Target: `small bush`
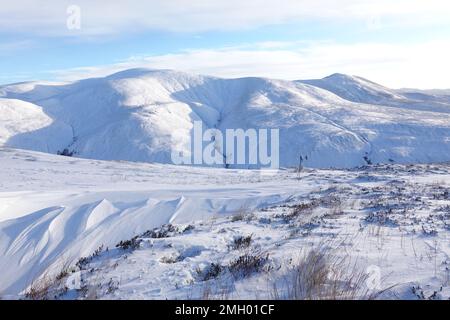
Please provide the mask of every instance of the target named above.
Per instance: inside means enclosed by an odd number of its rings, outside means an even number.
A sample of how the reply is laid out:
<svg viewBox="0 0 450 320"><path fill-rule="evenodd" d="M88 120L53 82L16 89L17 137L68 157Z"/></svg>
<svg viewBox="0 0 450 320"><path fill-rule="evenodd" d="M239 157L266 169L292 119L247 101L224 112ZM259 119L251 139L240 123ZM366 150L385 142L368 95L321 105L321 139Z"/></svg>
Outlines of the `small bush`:
<svg viewBox="0 0 450 320"><path fill-rule="evenodd" d="M201 275L202 281L208 281L208 280L217 278L224 270L224 268L222 265L215 263L211 263L207 269L202 272L203 271L196 271Z"/></svg>
<svg viewBox="0 0 450 320"><path fill-rule="evenodd" d="M251 212L247 207L243 206L233 215L231 217L231 222L245 221L243 220L250 221L254 218L253 214Z"/></svg>
<svg viewBox="0 0 450 320"><path fill-rule="evenodd" d="M133 238L129 240L124 241L120 241L116 246L118 248L120 248L124 250L129 250L127 249L135 250L139 248L142 241L142 239L138 239L137 235L136 237Z"/></svg>
<svg viewBox="0 0 450 320"><path fill-rule="evenodd" d="M180 231L181 233L185 233L191 231L195 229L195 226L191 224L184 226Z"/></svg>
<svg viewBox="0 0 450 320"><path fill-rule="evenodd" d="M141 237L146 238L146 237L151 238L159 239L160 238L167 238L172 236L177 232L177 228L171 224L167 224L160 227L161 228L156 228L152 230L150 230L142 234ZM183 230L185 231L193 229L193 225L192 228Z"/></svg>
<svg viewBox="0 0 450 320"><path fill-rule="evenodd" d="M233 241L231 245L230 244L231 249L235 250L247 248L249 247L252 241L252 236L254 235L245 236L241 236L243 235L236 237Z"/></svg>
<svg viewBox="0 0 450 320"><path fill-rule="evenodd" d="M89 263L95 258L99 256L104 250L104 245L102 245L97 249L95 250L93 254L87 257L82 257L77 261L76 266L77 267L81 270L84 270ZM107 248L106 250L108 250Z"/></svg>
<svg viewBox="0 0 450 320"><path fill-rule="evenodd" d="M243 213L238 213L234 215L231 218L231 222L234 222L243 221L245 217L245 214Z"/></svg>
<svg viewBox="0 0 450 320"><path fill-rule="evenodd" d="M43 276L43 277L35 281L33 281L29 289L25 294L25 298L27 299L34 300L48 300L50 295L50 291L53 286L55 283L47 276Z"/></svg>
<svg viewBox="0 0 450 320"><path fill-rule="evenodd" d="M117 290L119 289L119 283L111 278L107 284L106 285L106 294L112 294Z"/></svg>
<svg viewBox="0 0 450 320"><path fill-rule="evenodd" d="M261 253L257 253L253 254L249 253L245 253L247 254L242 255L236 259L230 262L228 266L229 271L236 277L247 277L254 273L260 272L268 259L268 254L265 255Z"/></svg>
<svg viewBox="0 0 450 320"><path fill-rule="evenodd" d="M398 226L398 222L390 217L388 216L393 213L391 209L387 210L389 211L385 211L371 212L369 213L364 220L368 223L374 223L380 225L394 226Z"/></svg>
<svg viewBox="0 0 450 320"><path fill-rule="evenodd" d="M24 295L26 299L35 300L39 300L58 299L68 291L66 280L69 275L75 271L75 267L71 267L69 260L64 260L59 267L59 271L54 273L49 269L42 275L31 282L28 291L25 292Z"/></svg>
<svg viewBox="0 0 450 320"><path fill-rule="evenodd" d="M342 299L346 300L361 299L374 299L380 294L385 291L372 292L367 288L366 283L369 275L364 271L359 269L356 264L351 262L348 256L341 257L334 254L323 247L318 247L310 250L307 254L303 254L298 262L293 262L292 266L288 267L284 281L278 281L273 284L273 292L272 294L274 299L302 300L335 300ZM278 287L281 283L282 287Z"/></svg>
<svg viewBox="0 0 450 320"><path fill-rule="evenodd" d="M278 216L277 217L282 218L285 222L289 222L293 220L298 218L299 216L312 213L312 210L317 207L318 207L319 203L316 201L311 201L313 202L309 202L297 204L293 206L289 207L290 209L288 212Z"/></svg>
<svg viewBox="0 0 450 320"><path fill-rule="evenodd" d="M70 157L72 157L74 155L74 151L68 151L70 150L66 148L62 151L59 151L58 149L57 154L60 155Z"/></svg>

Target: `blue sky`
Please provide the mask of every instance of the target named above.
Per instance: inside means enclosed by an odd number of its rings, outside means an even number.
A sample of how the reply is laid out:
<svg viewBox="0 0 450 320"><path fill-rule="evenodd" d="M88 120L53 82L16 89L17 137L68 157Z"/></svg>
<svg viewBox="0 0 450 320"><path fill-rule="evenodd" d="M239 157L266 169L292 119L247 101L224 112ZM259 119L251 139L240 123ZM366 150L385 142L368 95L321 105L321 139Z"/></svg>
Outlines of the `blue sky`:
<svg viewBox="0 0 450 320"><path fill-rule="evenodd" d="M124 1L52 0L42 1L19 0L0 6L0 84L33 80L74 80L86 77L106 75L123 69L135 67L166 68L225 77L258 76L289 79L319 78L337 72L359 75L392 87L450 88L450 67L448 61L450 54L450 5L440 0L417 1L411 0L383 1L353 0L331 1L327 0L305 1L300 0L268 1L263 0L235 1L183 1L179 0L157 1ZM68 28L68 22L79 22L76 28Z"/></svg>

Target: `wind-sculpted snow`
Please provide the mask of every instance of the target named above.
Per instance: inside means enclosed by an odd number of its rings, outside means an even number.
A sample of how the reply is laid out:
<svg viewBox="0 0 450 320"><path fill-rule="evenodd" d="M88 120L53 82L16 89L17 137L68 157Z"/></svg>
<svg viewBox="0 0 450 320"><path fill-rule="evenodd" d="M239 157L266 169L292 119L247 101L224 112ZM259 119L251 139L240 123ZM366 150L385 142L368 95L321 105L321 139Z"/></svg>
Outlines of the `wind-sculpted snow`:
<svg viewBox="0 0 450 320"><path fill-rule="evenodd" d="M301 154L306 160L303 165L310 167L350 167L379 162L413 163L420 162L437 162L450 160L450 102L441 96L426 95L423 99L385 88L362 78L334 75L324 79L301 82L257 78L223 79L165 70L132 69L103 78L88 79L71 83L24 83L0 87L0 109L10 108L12 101L25 101L11 113L0 112L0 145L53 153L67 149L77 157L106 160L125 160L145 162L172 163L171 150L191 151L189 142L194 121L202 121L204 128L231 129L245 129L275 128L280 130L280 165L284 167L297 166ZM36 109L40 116L30 118L28 109ZM20 123L20 127L5 125L11 122ZM241 165L236 167L243 168L256 166Z"/></svg>
<svg viewBox="0 0 450 320"><path fill-rule="evenodd" d="M255 298L255 291L261 294L258 298L271 298L273 284L267 283L267 279L286 279L282 271L293 267L289 261L314 243L334 243L340 255L347 255L359 262L363 273L367 266L377 266L382 269L383 289L393 286L398 292L387 297L414 298L411 288L425 297L446 298L450 293L448 283L448 265L450 221L449 165L386 165L347 170L329 170L306 169L301 173L291 170L281 170L274 176L261 175L259 170L243 170L79 159L0 147L0 298L21 298L40 278L55 284L55 279L61 282L63 292L48 292L48 298L86 298L82 289L67 292L68 277L73 273L83 278L83 286L99 287L95 298L186 299L191 291L192 298L201 298L206 284L220 286L219 280L227 280L226 270L215 279L203 276L199 272L214 263L230 263L245 251L230 249L237 236L250 236L249 253L262 249L270 257L264 272L235 280L230 297ZM162 230L170 225L176 229L168 237L151 234L154 229ZM134 252L125 250L127 241L136 237ZM117 281L117 288L110 285L112 280ZM95 259L80 259L94 255ZM99 246L103 252L97 256ZM121 249L115 246L122 242Z"/></svg>
<svg viewBox="0 0 450 320"><path fill-rule="evenodd" d="M272 181L282 179L283 173L277 179L261 177L258 171L243 172L235 170L180 167L175 166L108 162L63 157L9 149L0 149L0 271L0 294L17 294L50 267L60 268L62 263L75 263L79 258L90 254L101 245L112 247L120 241L167 223L182 223L209 218L213 215L226 215L284 202L299 186L294 182L280 190ZM248 183L260 185L259 189L250 188ZM65 188L55 190L55 181Z"/></svg>

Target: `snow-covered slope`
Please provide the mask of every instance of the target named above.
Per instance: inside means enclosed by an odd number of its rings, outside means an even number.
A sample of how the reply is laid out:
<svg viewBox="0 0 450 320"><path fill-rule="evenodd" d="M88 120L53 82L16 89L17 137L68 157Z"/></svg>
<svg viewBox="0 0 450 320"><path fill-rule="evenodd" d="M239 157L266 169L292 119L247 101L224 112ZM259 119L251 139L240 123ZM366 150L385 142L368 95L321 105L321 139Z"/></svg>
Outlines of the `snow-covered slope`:
<svg viewBox="0 0 450 320"><path fill-rule="evenodd" d="M282 171L277 177L262 177L259 171L198 168L153 164L110 162L73 158L26 151L0 148L0 271L0 295L15 294L22 290L54 263L64 260L71 264L83 256L89 255L102 244L112 247L120 241L166 223L187 223L194 220L207 219L215 215L229 215L244 210L250 210L283 202L300 188L294 179L280 189L275 181L284 181L286 176ZM307 189L316 187L312 185L304 185ZM256 185L260 186L259 190L253 189Z"/></svg>
<svg viewBox="0 0 450 320"><path fill-rule="evenodd" d="M432 102L436 102L446 104L450 104L450 90L448 89L423 90L411 89L397 89L396 92L410 99L415 100Z"/></svg>
<svg viewBox="0 0 450 320"><path fill-rule="evenodd" d="M347 170L305 170L300 174L292 170L282 170L273 176L264 176L257 170L182 167L169 165L78 159L28 151L0 148L0 298L20 298L24 290L37 289L34 299L59 297L60 292L46 292L45 284L61 284L63 298L164 299L207 298L205 290L211 288L210 298L270 299L275 297L274 284L281 298L289 292L286 285L290 270L294 270L293 259L302 259L310 248L325 256L328 264L332 264L337 283L350 277L358 287L365 284L364 278L375 267L381 271L378 291L394 286L387 298L450 298L450 289L448 280L450 221L450 165L386 165ZM231 263L246 253L253 257L260 254L264 264L242 277L229 276L240 270ZM148 231L169 224L174 226L167 236L156 236ZM141 236L131 249L116 248L116 244L136 237ZM251 236L250 244L233 249L234 238ZM83 281L68 293L66 288L72 275ZM213 262L221 269L210 276L205 275ZM356 287L363 294L367 288ZM327 254L328 247L335 251ZM103 251L95 253L103 245Z"/></svg>
<svg viewBox="0 0 450 320"><path fill-rule="evenodd" d="M0 145L11 144L19 148L28 149L35 149L49 152L62 147L71 140L67 139L71 136L72 132L70 127L58 121L54 121L47 115L43 111L41 107L24 101L13 99L6 99L0 98Z"/></svg>
<svg viewBox="0 0 450 320"><path fill-rule="evenodd" d="M336 73L322 79L306 80L300 80L296 82L304 83L319 87L334 93L342 98L352 102L388 106L416 110L450 113L450 98L444 94L444 92L433 94L432 91L424 91L412 89L394 90L360 77Z"/></svg>
<svg viewBox="0 0 450 320"><path fill-rule="evenodd" d="M299 80L299 82L309 84L328 90L349 101L373 104L377 104L396 99L397 100L401 100L405 98L395 92L395 91L360 77L336 73L322 79L308 80Z"/></svg>
<svg viewBox="0 0 450 320"><path fill-rule="evenodd" d="M367 159L372 162L434 162L450 160L450 107L441 101L415 102L393 91L359 78L347 81L347 76L335 75L323 80L305 83L257 78L223 79L165 70L131 69L103 78L88 79L72 83L24 83L0 87L0 106L10 104L12 99L25 101L34 105L47 120L41 122L22 120L25 116L17 108L14 122L21 122L22 131L2 125L0 132L0 145L54 153L65 148L75 152L75 156L96 159L171 163L171 150L191 151L189 143L194 120L202 120L205 128L232 129L280 128L280 166L287 167L298 165L300 155L309 157L303 165L311 167L351 167L366 164ZM11 115L0 113L0 123L10 122ZM41 143L23 143L35 139Z"/></svg>

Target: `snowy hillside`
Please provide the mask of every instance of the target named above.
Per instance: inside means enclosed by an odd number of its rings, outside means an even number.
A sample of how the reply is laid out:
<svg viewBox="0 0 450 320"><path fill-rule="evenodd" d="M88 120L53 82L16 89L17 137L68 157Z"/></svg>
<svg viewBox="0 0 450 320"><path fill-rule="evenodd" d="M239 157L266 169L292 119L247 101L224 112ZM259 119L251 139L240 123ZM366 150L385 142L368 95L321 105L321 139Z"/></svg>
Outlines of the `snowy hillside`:
<svg viewBox="0 0 450 320"><path fill-rule="evenodd" d="M319 87L334 93L342 98L353 102L378 105L382 105L406 109L428 111L450 113L450 96L446 95L444 90L434 90L425 91L410 89L396 90L387 88L383 86L363 78L355 76L351 76L343 74L334 74L323 79L307 80L300 80L296 82L308 84Z"/></svg>
<svg viewBox="0 0 450 320"><path fill-rule="evenodd" d="M171 150L190 152L189 140L194 121L201 120L205 128L231 129L238 128L280 128L280 166L285 167L297 166L300 155L309 158L303 165L316 168L337 167L352 167L371 163L394 163L438 162L450 160L450 101L429 97L423 100L388 89L360 78L336 75L320 80L298 82L256 78L224 79L195 75L166 70L131 69L103 78L88 79L71 83L23 83L0 87L0 109L9 111L0 113L0 145L53 153L67 149L77 157L106 160L125 160L147 162L171 163Z"/></svg>
<svg viewBox="0 0 450 320"><path fill-rule="evenodd" d="M360 77L336 73L322 79L310 80L300 80L297 82L305 83L325 89L349 101L373 104L378 104L394 100L405 100L404 97L392 90Z"/></svg>
<svg viewBox="0 0 450 320"><path fill-rule="evenodd" d="M11 144L19 148L28 149L35 149L50 152L65 146L69 141L60 138L62 136L71 136L71 128L63 123L58 121L54 121L48 115L43 112L42 108L34 104L14 99L6 99L0 98L0 145ZM35 133L39 130L39 134Z"/></svg>
<svg viewBox="0 0 450 320"><path fill-rule="evenodd" d="M358 77L336 74L320 80L288 81L259 78L224 79L165 70L132 69L104 77L64 83L32 82L0 86L0 298L59 299L84 299L289 298L364 298L449 299L450 173L450 101L445 91L392 90ZM189 152L195 121L201 121L205 129L280 129L280 170L268 174L254 165L233 165L229 168L172 165L172 151ZM306 169L298 170L300 154ZM62 152L73 157L58 156Z"/></svg>
<svg viewBox="0 0 450 320"><path fill-rule="evenodd" d="M350 170L309 170L299 173L286 169L273 176L263 176L256 170L235 170L79 159L0 147L0 298L117 299L260 298L359 298L448 299L450 295L449 271L450 201L450 165L383 165ZM309 277L318 277L314 287L307 286Z"/></svg>

